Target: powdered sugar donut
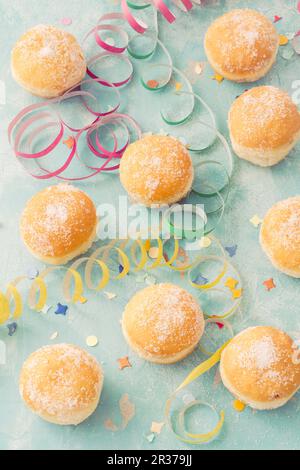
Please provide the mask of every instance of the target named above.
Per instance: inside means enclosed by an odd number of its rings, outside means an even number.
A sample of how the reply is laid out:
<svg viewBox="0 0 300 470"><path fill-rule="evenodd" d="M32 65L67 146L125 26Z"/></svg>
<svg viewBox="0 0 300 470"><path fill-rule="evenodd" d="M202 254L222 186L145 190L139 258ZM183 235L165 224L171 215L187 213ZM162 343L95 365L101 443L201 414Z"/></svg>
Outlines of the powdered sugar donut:
<svg viewBox="0 0 300 470"><path fill-rule="evenodd" d="M300 196L295 196L279 202L269 209L262 223L260 234L260 242L263 249L275 267L284 273L293 277L300 278Z"/></svg>
<svg viewBox="0 0 300 470"><path fill-rule="evenodd" d="M236 154L241 158L249 161L254 164L261 166L272 166L284 159L296 144L300 138L300 114L297 107L287 93L273 86L256 87L240 95L233 103L229 112L228 121L232 145Z"/></svg>
<svg viewBox="0 0 300 470"><path fill-rule="evenodd" d="M239 400L255 409L265 410L277 408L284 405L297 391L300 386L300 361L292 339L284 332L276 328L268 326L258 326L246 329L233 338L223 351L220 364L220 370L223 383L228 390Z"/></svg>
<svg viewBox="0 0 300 470"><path fill-rule="evenodd" d="M31 354L25 362L21 370L19 387L21 396L28 407L43 419L52 423L63 425L77 425L89 417L95 410L99 402L103 384L103 374L100 366L95 358L79 347L69 344L59 344L43 347Z"/></svg>
<svg viewBox="0 0 300 470"><path fill-rule="evenodd" d="M191 294L176 285L165 283L147 287L135 294L126 306L122 320L122 326L124 335L131 348L148 361L164 364L174 363L182 359L191 353L199 342L204 330L204 321L203 314L199 305Z"/></svg>
<svg viewBox="0 0 300 470"><path fill-rule="evenodd" d="M252 82L258 80L267 74L275 62L279 43L278 35L274 26L270 20L262 14L257 11L250 9L235 9L216 19L208 29L205 37L204 46L208 60L214 70L229 80L240 82Z"/></svg>
<svg viewBox="0 0 300 470"><path fill-rule="evenodd" d="M95 239L97 223L96 210L94 204L87 194L71 185L65 184L58 185L49 187L33 196L28 202L21 216L20 227L21 236L28 250L37 258L46 263L57 265L64 264L89 249Z"/></svg>
<svg viewBox="0 0 300 470"><path fill-rule="evenodd" d="M128 146L121 160L120 169L120 176L121 182L128 193L134 201L148 206L155 205L171 204L176 202L185 197L190 190L192 185L194 173L191 157L183 144L173 137L160 135L151 135L143 138Z"/></svg>
<svg viewBox="0 0 300 470"><path fill-rule="evenodd" d="M39 96L47 98L57 97L80 82L84 78L86 71L86 62L81 48L73 35L67 32L50 25L37 25L25 33L18 41L12 50L11 61L11 68L13 76L20 85L33 94Z"/></svg>

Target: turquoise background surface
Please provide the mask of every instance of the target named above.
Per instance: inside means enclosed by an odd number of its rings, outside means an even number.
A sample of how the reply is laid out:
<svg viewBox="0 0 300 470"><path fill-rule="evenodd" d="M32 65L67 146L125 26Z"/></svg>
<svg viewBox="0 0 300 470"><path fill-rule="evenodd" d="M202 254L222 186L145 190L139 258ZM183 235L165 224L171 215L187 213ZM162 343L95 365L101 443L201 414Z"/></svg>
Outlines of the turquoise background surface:
<svg viewBox="0 0 300 470"><path fill-rule="evenodd" d="M54 308L45 315L32 312L27 306L14 336L9 337L7 327L0 326L0 339L5 342L7 349L7 365L0 365L0 449L189 449L188 445L178 442L166 426L151 444L146 440L152 421L162 421L165 401L193 367L205 358L199 351L177 365L160 366L144 362L130 351L122 336L120 325L121 314L127 301L144 284L138 284L134 275L130 275L122 282L112 282L105 290L117 293L116 299L108 300L103 293L96 295L88 293L88 302L83 305L70 305L67 317L54 315ZM258 241L258 231L248 221L255 213L262 217L267 209L276 201L299 193L300 158L298 145L285 161L273 168L258 168L236 158L231 192L223 221L216 234L225 246L237 244L238 250L233 262L240 272L245 292L240 312L231 320L236 332L250 325L269 324L280 327L292 334L300 333L300 298L299 281L276 272L262 253ZM9 66L11 49L19 36L28 28L38 23L49 23L62 27L60 21L63 17L70 17L73 24L64 27L81 39L103 13L119 9L118 1L88 0L84 2L71 0L0 0L0 37L1 51L0 78L6 85L6 105L0 104L0 208L0 273L1 289L16 276L24 274L32 267L43 268L25 250L20 240L18 229L18 220L25 203L35 192L49 184L38 182L29 176L15 159L7 141L6 132L9 121L26 104L36 101L18 86L12 79ZM105 382L100 406L90 419L78 427L59 427L44 422L26 409L18 394L18 375L23 362L32 351L50 342L49 338L55 330L59 332L58 342L71 342L85 347L85 337L93 333L99 337L99 345L90 351L103 363ZM232 408L232 397L221 384L213 387L214 369L190 387L189 391L197 397L207 400L226 413L225 426L217 439L202 449L300 449L300 428L299 423L300 401L299 392L284 408L270 412L254 412L249 408L239 414ZM236 7L255 7L272 19L276 14L284 18L275 25L281 34L300 30L300 17L296 9L296 1L208 1L205 7L196 7L188 15L178 11L177 23L169 25L159 17L160 37L168 47L177 67L189 73L192 61L206 61L203 49L204 33L212 20L226 11ZM219 129L228 137L226 120L228 110L234 98L249 86L224 81L220 84L211 79L213 72L207 63L204 72L195 82L194 88L210 105L216 114ZM127 103L123 102L123 108L139 121L144 131L168 130L160 118L158 98L142 88L137 72L133 82L124 92ZM293 82L300 79L300 66L299 55L285 61L281 48L276 64L268 76L256 84L273 84L293 93ZM125 194L116 175L100 175L77 186L87 191L96 203L116 201L119 194ZM104 423L109 417L120 424L118 401L125 392L136 406L136 414L125 430L113 433L105 428ZM51 297L48 304L64 303L61 290L61 274L51 280ZM179 275L161 270L153 273L158 280L171 280L188 287L186 280L182 280ZM119 372L117 359L129 355L133 367ZM203 430L211 419L200 412L193 422ZM270 277L274 278L276 289L267 292L262 282Z"/></svg>

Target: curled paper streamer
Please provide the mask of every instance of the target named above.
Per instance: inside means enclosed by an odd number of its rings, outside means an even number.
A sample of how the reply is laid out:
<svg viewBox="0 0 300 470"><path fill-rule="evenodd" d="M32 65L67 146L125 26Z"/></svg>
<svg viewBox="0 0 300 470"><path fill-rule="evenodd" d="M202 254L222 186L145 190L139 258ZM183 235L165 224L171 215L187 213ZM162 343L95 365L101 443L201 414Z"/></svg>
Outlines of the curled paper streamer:
<svg viewBox="0 0 300 470"><path fill-rule="evenodd" d="M195 380L215 366L220 360L222 352L230 341L228 341L222 346L208 359L200 364L190 372L190 373L173 393L166 403L165 412L165 416L170 428L177 438L183 442L190 444L204 444L208 443L218 436L224 424L225 414L223 410L218 414L217 410L211 405L201 401L195 400L181 408L177 416L176 423L175 425L172 413L172 405L178 393ZM189 432L186 426L185 419L186 414L192 407L204 406L210 409L218 419L216 426L210 431L206 433L193 433Z"/></svg>
<svg viewBox="0 0 300 470"><path fill-rule="evenodd" d="M74 261L69 267L61 266L51 266L42 271L34 280L30 281L27 276L19 276L8 284L5 292L0 292L0 325L10 320L17 320L22 314L26 303L30 309L40 312L46 306L48 297L47 278L51 274L57 271L65 272L62 284L63 296L66 302L76 303L81 301L85 294L85 288L97 292L103 290L110 280L122 280L129 272L136 273L143 270L152 270L158 268L164 268L179 272L194 270L200 263L204 262L205 258L200 248L194 255L194 259L183 265L178 262L182 254L182 248L178 239L171 239L172 247L169 240L163 240L159 238L154 241L137 239L138 240L113 240L107 244L96 248L90 256L83 256ZM154 244L158 247L156 260L150 259L149 250ZM220 273L215 280L205 287L207 292L221 281ZM20 288L25 282L28 288L27 300L23 299ZM214 250L222 250L220 243L215 239ZM191 277L189 274L188 279L192 287L200 287L191 281ZM229 314L233 314L237 307L235 302ZM83 268L83 275L78 271ZM213 259L206 255L207 260ZM120 273L119 265L123 266ZM169 255L166 256L166 249Z"/></svg>

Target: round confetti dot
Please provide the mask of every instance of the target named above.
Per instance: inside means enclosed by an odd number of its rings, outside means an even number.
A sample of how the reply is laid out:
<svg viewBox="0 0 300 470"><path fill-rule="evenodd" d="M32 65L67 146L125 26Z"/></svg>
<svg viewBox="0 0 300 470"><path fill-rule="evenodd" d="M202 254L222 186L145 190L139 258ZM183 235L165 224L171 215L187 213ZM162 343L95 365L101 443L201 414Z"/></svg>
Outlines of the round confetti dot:
<svg viewBox="0 0 300 470"><path fill-rule="evenodd" d="M242 402L238 400L234 400L233 403L233 407L236 411L240 412L244 411L244 410L246 407L246 405Z"/></svg>
<svg viewBox="0 0 300 470"><path fill-rule="evenodd" d="M72 19L68 17L63 17L65 18L62 18L60 22L61 22L62 25L67 26L72 24Z"/></svg>
<svg viewBox="0 0 300 470"><path fill-rule="evenodd" d="M205 248L209 247L211 244L212 243L210 238L208 237L202 237L199 242L200 247Z"/></svg>
<svg viewBox="0 0 300 470"><path fill-rule="evenodd" d="M93 347L97 346L98 342L98 338L96 336L92 335L86 338L86 342L87 346L92 347Z"/></svg>

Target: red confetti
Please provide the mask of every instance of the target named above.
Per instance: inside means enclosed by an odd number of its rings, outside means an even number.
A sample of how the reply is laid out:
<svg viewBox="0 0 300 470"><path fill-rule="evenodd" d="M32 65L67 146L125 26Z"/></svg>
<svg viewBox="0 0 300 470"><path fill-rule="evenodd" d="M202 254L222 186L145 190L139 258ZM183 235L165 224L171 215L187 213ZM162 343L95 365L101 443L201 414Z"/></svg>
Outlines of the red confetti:
<svg viewBox="0 0 300 470"><path fill-rule="evenodd" d="M224 324L219 322L216 322L216 325L220 328L218 329L222 329L224 326Z"/></svg>
<svg viewBox="0 0 300 470"><path fill-rule="evenodd" d="M266 288L269 291L275 288L276 288L276 286L274 282L273 278L272 278L265 280L263 283L263 284Z"/></svg>
<svg viewBox="0 0 300 470"><path fill-rule="evenodd" d="M281 20L282 20L282 17L280 16L275 15L274 18L274 23L276 23Z"/></svg>

